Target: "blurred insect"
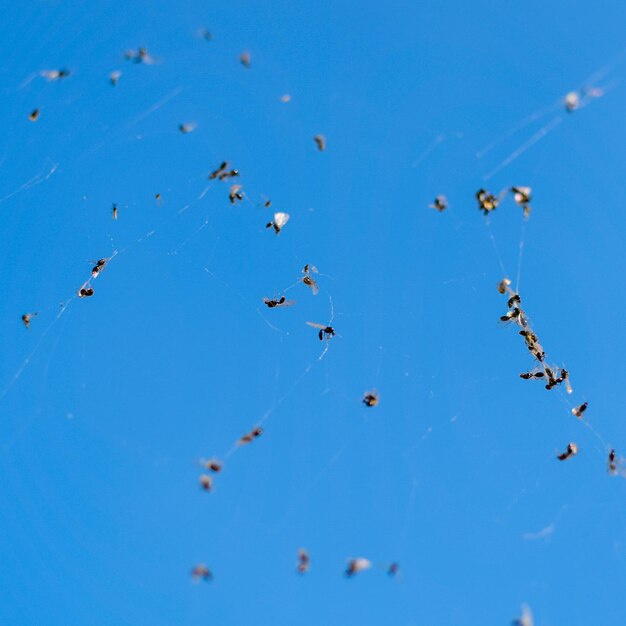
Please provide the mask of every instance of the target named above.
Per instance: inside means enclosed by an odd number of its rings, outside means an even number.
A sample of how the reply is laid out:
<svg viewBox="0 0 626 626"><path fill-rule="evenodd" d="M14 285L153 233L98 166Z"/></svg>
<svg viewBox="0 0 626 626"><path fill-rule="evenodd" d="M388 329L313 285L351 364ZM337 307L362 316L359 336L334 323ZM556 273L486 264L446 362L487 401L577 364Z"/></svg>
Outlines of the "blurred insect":
<svg viewBox="0 0 626 626"><path fill-rule="evenodd" d="M578 418L580 419L588 407L588 403L587 401L582 404L572 409L572 414Z"/></svg>
<svg viewBox="0 0 626 626"><path fill-rule="evenodd" d="M372 568L372 562L365 558L360 557L356 558L349 559L345 573L345 577L352 577L358 573L365 570Z"/></svg>
<svg viewBox="0 0 626 626"><path fill-rule="evenodd" d="M158 204L160 204L162 197L160 193L156 193L155 195L155 199Z"/></svg>
<svg viewBox="0 0 626 626"><path fill-rule="evenodd" d="M497 286L498 292L502 294L506 294L510 289L511 281L509 278L504 278L499 282Z"/></svg>
<svg viewBox="0 0 626 626"><path fill-rule="evenodd" d="M29 120L34 122L35 121L39 118L40 112L39 108L35 108L29 115Z"/></svg>
<svg viewBox="0 0 626 626"><path fill-rule="evenodd" d="M514 195L514 200L523 210L524 217L528 218L531 212L529 204L531 200L531 193L532 189L529 187L512 187L511 191Z"/></svg>
<svg viewBox="0 0 626 626"><path fill-rule="evenodd" d="M319 151L324 151L326 148L326 140L325 136L319 134L312 137L315 142Z"/></svg>
<svg viewBox="0 0 626 626"><path fill-rule="evenodd" d="M109 259L106 259L102 258L100 259L92 262L95 264L91 271L92 275L93 278L97 278L99 274L103 271Z"/></svg>
<svg viewBox="0 0 626 626"><path fill-rule="evenodd" d="M218 168L211 172L208 178L211 180L216 179L223 180L227 178L236 177L240 175L237 169L228 170L228 162L223 161Z"/></svg>
<svg viewBox="0 0 626 626"><path fill-rule="evenodd" d="M66 69L60 69L58 70L44 70L40 72L40 75L46 79L51 82L60 79L68 77L70 75L70 71Z"/></svg>
<svg viewBox="0 0 626 626"><path fill-rule="evenodd" d="M499 203L499 200L496 196L481 188L476 193L476 198L478 202L479 206L479 210L482 210L484 215L488 215L492 211L496 209Z"/></svg>
<svg viewBox="0 0 626 626"><path fill-rule="evenodd" d="M278 212L274 214L274 219L265 225L267 229L272 227L277 235L289 220L291 215L283 212Z"/></svg>
<svg viewBox="0 0 626 626"><path fill-rule="evenodd" d="M178 130L183 134L187 134L191 132L196 129L196 124L194 123L180 123L178 126Z"/></svg>
<svg viewBox="0 0 626 626"><path fill-rule="evenodd" d="M248 433L241 437L238 441L238 445L244 445L250 443L261 435L263 434L263 429L259 427L255 427L252 431Z"/></svg>
<svg viewBox="0 0 626 626"><path fill-rule="evenodd" d="M141 63L151 64L155 61L153 59L149 54L147 48L143 47L139 47L137 51L127 50L124 54L124 58L138 64Z"/></svg>
<svg viewBox="0 0 626 626"><path fill-rule="evenodd" d="M569 373L566 369L562 368L559 375L558 381L559 383L564 382L566 387L567 394L571 394L573 390L569 379Z"/></svg>
<svg viewBox="0 0 626 626"><path fill-rule="evenodd" d="M578 452L578 446L574 443L569 443L565 452L560 454L557 456L558 460L562 461L566 460L571 457L576 455Z"/></svg>
<svg viewBox="0 0 626 626"><path fill-rule="evenodd" d="M313 273L319 273L316 267L310 264L306 264L301 272L305 275L303 276L302 281L306 286L310 287L313 295L317 295L319 292L319 287L315 279L310 275Z"/></svg>
<svg viewBox="0 0 626 626"><path fill-rule="evenodd" d="M241 64L247 69L249 69L251 65L251 57L250 53L246 51L241 54L240 53L239 59Z"/></svg>
<svg viewBox="0 0 626 626"><path fill-rule="evenodd" d="M387 570L387 574L392 577L396 575L398 573L399 569L399 564L396 562L392 562L389 566Z"/></svg>
<svg viewBox="0 0 626 626"><path fill-rule="evenodd" d="M373 390L365 393L362 402L368 407L372 407L376 406L379 402L379 396L377 390Z"/></svg>
<svg viewBox="0 0 626 626"><path fill-rule="evenodd" d="M264 296L263 301L268 308L284 307L291 306L296 302L291 300L287 301L283 295L278 300L274 299L269 299Z"/></svg>
<svg viewBox="0 0 626 626"><path fill-rule="evenodd" d="M80 287L77 293L77 294L79 298L90 297L94 295L94 290L91 286L90 288L86 283L81 287Z"/></svg>
<svg viewBox="0 0 626 626"><path fill-rule="evenodd" d="M280 102L283 103L287 103L291 101L291 95L287 93L285 94L283 94L280 98Z"/></svg>
<svg viewBox="0 0 626 626"><path fill-rule="evenodd" d="M320 329L318 335L320 340L326 339L328 340L335 335L335 331L333 327L328 325L324 325L311 322L305 322L310 326Z"/></svg>
<svg viewBox="0 0 626 626"><path fill-rule="evenodd" d="M204 40L208 41L212 41L213 37L211 32L206 29L202 28L204 29L200 29L199 34Z"/></svg>
<svg viewBox="0 0 626 626"><path fill-rule="evenodd" d="M525 380L536 379L540 379L544 378L545 375L543 371L537 370L533 370L535 371L527 372L520 374L520 378L521 378Z"/></svg>
<svg viewBox="0 0 626 626"><path fill-rule="evenodd" d="M222 463L215 459L209 459L207 460L202 460L201 463L205 468L215 473L219 473L222 468Z"/></svg>
<svg viewBox="0 0 626 626"><path fill-rule="evenodd" d="M194 566L191 571L191 575L195 581L203 580L209 582L213 577L211 572L206 565L202 564L197 564L199 565Z"/></svg>
<svg viewBox="0 0 626 626"><path fill-rule="evenodd" d="M34 312L36 313L26 313L21 316L22 321L26 329L29 329L32 318L36 317L38 313Z"/></svg>
<svg viewBox="0 0 626 626"><path fill-rule="evenodd" d="M500 317L500 321L505 322L509 322L514 320L518 320L522 314L522 310L518 308L515 308L508 312L504 315Z"/></svg>
<svg viewBox="0 0 626 626"><path fill-rule="evenodd" d="M522 607L522 614L520 618L517 618L512 621L512 626L534 626L534 622L532 614L529 607L525 603Z"/></svg>
<svg viewBox="0 0 626 626"><path fill-rule="evenodd" d="M574 111L579 108L580 104L580 97L578 93L574 91L567 93L564 99L564 104L566 111L570 113Z"/></svg>
<svg viewBox="0 0 626 626"><path fill-rule="evenodd" d="M118 209L117 204L114 203L112 206L112 218L115 220L117 220L118 214Z"/></svg>
<svg viewBox="0 0 626 626"><path fill-rule="evenodd" d="M202 489L206 491L210 491L213 485L213 481L212 477L206 474L202 474L199 479L199 482Z"/></svg>
<svg viewBox="0 0 626 626"><path fill-rule="evenodd" d="M429 205L429 208L433 208L440 212L444 211L448 206L447 199L445 195L438 195L435 199L433 203Z"/></svg>
<svg viewBox="0 0 626 626"><path fill-rule="evenodd" d="M116 86L118 83L120 79L122 74L121 71L115 70L117 71L112 71L109 75L109 81L112 86Z"/></svg>
<svg viewBox="0 0 626 626"><path fill-rule="evenodd" d="M310 558L308 552L304 548L298 549L298 561L297 570L299 574L304 574L309 571L310 565Z"/></svg>
<svg viewBox="0 0 626 626"><path fill-rule="evenodd" d="M241 190L243 186L235 184L230 187L229 196L230 204L234 204L238 201L242 201L244 196Z"/></svg>
<svg viewBox="0 0 626 626"><path fill-rule="evenodd" d="M611 449L608 456L608 461L609 473L614 475L617 471L616 457L616 453L614 449Z"/></svg>

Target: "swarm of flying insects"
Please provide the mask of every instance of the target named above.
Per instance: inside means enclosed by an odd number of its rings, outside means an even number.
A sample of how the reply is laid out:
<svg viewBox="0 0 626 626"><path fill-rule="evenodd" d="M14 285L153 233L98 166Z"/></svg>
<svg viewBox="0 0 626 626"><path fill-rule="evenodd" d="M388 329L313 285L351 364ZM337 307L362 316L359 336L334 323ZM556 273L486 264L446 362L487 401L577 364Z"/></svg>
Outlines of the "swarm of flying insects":
<svg viewBox="0 0 626 626"><path fill-rule="evenodd" d="M571 457L575 456L578 452L578 446L574 443L569 443L565 452L557 455L557 459L561 461L567 460Z"/></svg>
<svg viewBox="0 0 626 626"><path fill-rule="evenodd" d="M304 548L298 549L298 557L297 572L302 575L309 571L310 565L310 558L308 552Z"/></svg>
<svg viewBox="0 0 626 626"><path fill-rule="evenodd" d="M313 137L313 139L316 144L319 151L325 151L326 149L326 139L324 135L318 134Z"/></svg>
<svg viewBox="0 0 626 626"><path fill-rule="evenodd" d="M435 209L440 212L443 212L448 206L447 199L445 195L438 195L433 202L429 207Z"/></svg>
<svg viewBox="0 0 626 626"><path fill-rule="evenodd" d="M282 229L288 221L291 215L283 212L278 212L274 214L274 220L266 224L266 228L273 228L276 234L280 233Z"/></svg>
<svg viewBox="0 0 626 626"><path fill-rule="evenodd" d="M197 564L191 571L191 576L196 582L201 580L207 582L212 580L213 576L211 572L205 564Z"/></svg>

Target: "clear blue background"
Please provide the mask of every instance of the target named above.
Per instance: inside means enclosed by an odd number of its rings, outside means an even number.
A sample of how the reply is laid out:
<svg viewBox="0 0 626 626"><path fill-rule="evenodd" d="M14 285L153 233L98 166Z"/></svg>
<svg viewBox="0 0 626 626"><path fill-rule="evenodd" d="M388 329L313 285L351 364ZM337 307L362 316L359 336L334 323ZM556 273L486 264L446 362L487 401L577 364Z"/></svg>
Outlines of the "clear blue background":
<svg viewBox="0 0 626 626"><path fill-rule="evenodd" d="M624 378L624 165L626 157L624 3L525 2L318 2L33 2L5 6L0 30L1 75L0 200L2 238L0 280L0 624L318 624L494 626L508 623L528 601L540 626L623 623L626 606L626 483L607 474L604 443L626 451L621 385ZM525 228L520 292L549 357L572 372L573 397L518 378L532 363L514 329L497 325L506 303L494 288L504 269L516 278L522 211L508 199L485 226L472 194L485 184L495 191L514 184L534 187L533 215ZM602 67L607 95L563 120L543 139L487 182L482 178L559 114L560 107L506 138L481 159L475 153L533 112L548 108ZM265 416L263 437L229 457L210 495L199 490L197 458L221 454ZM266 310L261 300L296 282L306 261L319 267L320 296L297 284L288 294L298 301L291 309ZM249 201L231 208L225 182L207 186L206 174L225 158L239 168ZM96 282L93 299L72 298L96 259L120 251ZM328 322L332 297L337 334L321 362L322 345L305 321ZM261 207L263 194L292 218L279 237L264 228L273 211ZM349 556L368 556L378 567L348 581L341 573ZM149 66L124 62L123 51L145 45L159 62ZM589 421L604 441L570 415L567 402L590 401ZM212 584L192 584L188 572L197 562L206 562L216 576ZM312 569L305 578L294 573L299 546L311 552ZM36 73L61 66L73 71L69 79L48 83ZM579 443L579 457L560 465L553 457L571 441ZM380 406L367 410L359 400L372 386L382 394ZM441 215L427 206L441 192L451 207ZM382 567L398 559L402 574L390 580ZM27 332L19 319L25 311L40 312ZM311 137L325 133L329 149L320 154ZM237 62L243 49L253 56L249 71ZM180 122L198 123L191 135L176 131ZM115 68L124 72L117 88L107 78ZM211 43L196 36L202 26L213 32ZM42 109L36 124L26 118L35 106ZM119 205L119 220L111 220L111 203ZM62 316L58 304L72 297Z"/></svg>

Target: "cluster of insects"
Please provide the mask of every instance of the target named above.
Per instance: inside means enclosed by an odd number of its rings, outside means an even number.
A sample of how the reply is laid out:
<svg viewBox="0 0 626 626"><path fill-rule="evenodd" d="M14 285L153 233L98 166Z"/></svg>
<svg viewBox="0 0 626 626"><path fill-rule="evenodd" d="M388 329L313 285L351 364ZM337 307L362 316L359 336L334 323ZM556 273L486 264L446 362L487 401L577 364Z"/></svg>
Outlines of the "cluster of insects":
<svg viewBox="0 0 626 626"><path fill-rule="evenodd" d="M478 205L479 210L486 216L496 209L509 191L511 193L516 204L522 208L524 217L529 218L531 211L530 205L532 188L524 186L514 186L509 189L505 189L496 196L492 193L482 188L477 191L475 195Z"/></svg>

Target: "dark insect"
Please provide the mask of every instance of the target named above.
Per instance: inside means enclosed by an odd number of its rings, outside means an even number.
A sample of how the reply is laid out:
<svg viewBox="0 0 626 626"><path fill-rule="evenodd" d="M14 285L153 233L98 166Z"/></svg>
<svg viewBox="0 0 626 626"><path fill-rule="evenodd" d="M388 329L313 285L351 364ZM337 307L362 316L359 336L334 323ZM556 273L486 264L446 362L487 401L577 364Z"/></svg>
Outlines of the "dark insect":
<svg viewBox="0 0 626 626"><path fill-rule="evenodd" d="M210 476L206 474L202 474L199 479L200 485L202 489L206 491L210 491L213 485L213 480Z"/></svg>
<svg viewBox="0 0 626 626"><path fill-rule="evenodd" d="M534 379L540 379L544 377L544 372L540 371L535 371L537 372L527 372L520 374L520 377L525 380Z"/></svg>
<svg viewBox="0 0 626 626"><path fill-rule="evenodd" d="M507 304L508 308L512 308L515 304L520 305L521 303L521 298L519 294L514 294L514 295L510 297Z"/></svg>
<svg viewBox="0 0 626 626"><path fill-rule="evenodd" d="M379 402L379 396L377 390L373 390L365 393L362 402L368 407L372 407L376 406Z"/></svg>
<svg viewBox="0 0 626 626"><path fill-rule="evenodd" d="M319 134L312 137L315 142L319 151L324 151L326 148L326 140L325 136Z"/></svg>
<svg viewBox="0 0 626 626"><path fill-rule="evenodd" d="M560 454L557 456L558 460L563 461L577 454L579 449L575 443L569 443L565 452Z"/></svg>
<svg viewBox="0 0 626 626"><path fill-rule="evenodd" d="M34 122L35 121L39 118L40 112L39 108L35 108L29 115L29 120Z"/></svg>
<svg viewBox="0 0 626 626"><path fill-rule="evenodd" d="M103 271L108 261L108 259L106 259L102 258L94 262L95 264L91 272L93 278L97 278L99 274Z"/></svg>
<svg viewBox="0 0 626 626"><path fill-rule="evenodd" d="M476 198L478 202L479 206L479 210L482 210L484 215L488 215L492 211L496 209L499 203L499 200L496 196L481 188L476 193Z"/></svg>
<svg viewBox="0 0 626 626"><path fill-rule="evenodd" d="M588 406L588 402L587 401L582 404L578 406L573 408L572 411L573 415L577 417L578 418L582 418L583 413L587 410Z"/></svg>
<svg viewBox="0 0 626 626"><path fill-rule="evenodd" d="M440 212L444 211L448 206L447 199L445 195L438 195L433 202L429 207L435 209Z"/></svg>
<svg viewBox="0 0 626 626"><path fill-rule="evenodd" d="M311 326L320 329L318 335L320 340L323 340L325 338L328 340L335 335L335 331L333 327L329 325L323 325L315 323L309 322L305 322Z"/></svg>
<svg viewBox="0 0 626 626"><path fill-rule="evenodd" d="M308 553L305 549L301 548L298 552L298 561L297 570L299 574L305 574L309 570L310 566L310 558Z"/></svg>
<svg viewBox="0 0 626 626"><path fill-rule="evenodd" d="M207 582L212 580L213 576L211 572L206 565L202 564L197 564L199 565L194 566L191 571L191 575L195 581L203 580Z"/></svg>
<svg viewBox="0 0 626 626"><path fill-rule="evenodd" d="M608 455L609 473L614 474L617 472L616 455L615 450L613 449L612 448Z"/></svg>
<svg viewBox="0 0 626 626"><path fill-rule="evenodd" d="M21 316L22 321L25 327L28 329L30 328L30 324L33 317L37 316L37 315L36 311L35 313L26 313Z"/></svg>
<svg viewBox="0 0 626 626"><path fill-rule="evenodd" d="M229 193L229 199L231 203L235 205L236 201L243 201L243 193L239 190L243 189L241 185L235 185L237 184L231 186Z"/></svg>
<svg viewBox="0 0 626 626"><path fill-rule="evenodd" d="M238 441L238 445L244 445L250 443L255 439L259 437L264 432L260 427L256 427L250 432L241 437Z"/></svg>
<svg viewBox="0 0 626 626"><path fill-rule="evenodd" d="M78 290L77 295L79 296L78 297L82 298L86 297L90 297L94 295L94 290L92 287L88 287L84 285Z"/></svg>
<svg viewBox="0 0 626 626"><path fill-rule="evenodd" d="M115 220L117 220L118 214L118 209L117 204L114 203L112 206L112 218Z"/></svg>
<svg viewBox="0 0 626 626"><path fill-rule="evenodd" d="M289 301L282 295L278 300L274 299L263 298L263 302L267 305L268 308L272 308L286 306L292 306L296 301Z"/></svg>
<svg viewBox="0 0 626 626"><path fill-rule="evenodd" d="M228 162L223 161L218 168L211 172L208 178L211 180L216 179L223 180L227 178L238 177L239 175L238 170L234 169L228 170Z"/></svg>
<svg viewBox="0 0 626 626"><path fill-rule="evenodd" d="M278 234L289 220L290 216L289 214L282 212L278 212L274 214L274 220L266 224L266 228L273 228L276 234Z"/></svg>
<svg viewBox="0 0 626 626"><path fill-rule="evenodd" d="M532 189L529 187L512 187L511 191L514 195L514 200L523 210L524 217L528 218L531 212L531 209L529 204L531 200L531 193Z"/></svg>
<svg viewBox="0 0 626 626"><path fill-rule="evenodd" d="M302 282L309 287L310 287L313 295L317 295L319 292L319 288L317 283L311 275L313 273L319 273L316 267L307 263L303 268L302 272L304 275Z"/></svg>
<svg viewBox="0 0 626 626"><path fill-rule="evenodd" d="M203 464L205 468L215 473L219 473L221 471L222 467L222 463L219 461L215 459L208 459L210 460L203 461L202 464Z"/></svg>
<svg viewBox="0 0 626 626"><path fill-rule="evenodd" d="M344 571L346 577L352 577L358 573L372 567L372 562L365 558L360 557L358 558L354 558L349 560L345 572Z"/></svg>

